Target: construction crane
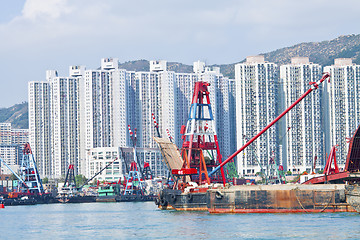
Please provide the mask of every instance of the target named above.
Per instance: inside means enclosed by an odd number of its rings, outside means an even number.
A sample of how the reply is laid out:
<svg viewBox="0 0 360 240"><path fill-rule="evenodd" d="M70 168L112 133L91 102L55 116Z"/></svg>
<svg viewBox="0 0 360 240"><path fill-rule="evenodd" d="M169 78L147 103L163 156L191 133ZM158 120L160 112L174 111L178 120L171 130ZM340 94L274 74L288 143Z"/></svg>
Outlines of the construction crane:
<svg viewBox="0 0 360 240"><path fill-rule="evenodd" d="M25 143L27 144L24 144L23 155L22 159L20 163L19 173L18 174L14 171L12 169L4 160L0 158L1 162L12 172L19 181L20 183L18 186L18 192L26 192L40 195L44 194L44 191L42 183L39 174L35 160L29 143Z"/></svg>
<svg viewBox="0 0 360 240"><path fill-rule="evenodd" d="M87 181L86 180L84 184L79 187L79 189L80 189L92 180L97 176L103 172L103 171L117 160L119 159L117 158L116 158L110 162L104 167L89 179ZM70 166L71 166L70 164L69 168L70 170Z"/></svg>
<svg viewBox="0 0 360 240"><path fill-rule="evenodd" d="M173 142L173 139L171 135L170 134L169 129L166 129L167 134L170 141L171 142Z"/></svg>
<svg viewBox="0 0 360 240"><path fill-rule="evenodd" d="M236 156L240 153L264 133L272 126L277 122L286 114L293 108L309 94L314 90L318 88L320 84L330 77L330 73L325 73L322 77L318 82L311 82L309 83L310 87L304 94L291 105L283 112L268 125L242 147L234 153L223 162L216 167L213 171L209 173L209 177L210 176L217 172L218 170L223 168L223 166L233 159Z"/></svg>
<svg viewBox="0 0 360 240"><path fill-rule="evenodd" d="M161 135L159 129L159 125L156 120L155 117L154 113L152 113L153 123L154 121L154 126L157 132L157 137L159 137L160 139Z"/></svg>
<svg viewBox="0 0 360 240"><path fill-rule="evenodd" d="M210 179L207 168L211 168L215 166L215 163L222 163L222 156L220 152L211 106L208 88L207 88L210 84L206 82L196 82L188 120L186 126L182 126L181 131L183 142L181 153L183 163L181 169L172 169L172 174L179 177L174 187L182 188L184 183L188 182L188 178L195 182L198 175L197 183L201 184L205 183L210 184ZM216 151L216 161L210 159L209 164L206 163L204 154L208 151ZM221 180L225 186L226 180L223 167L221 169ZM178 182L180 178L182 182Z"/></svg>
<svg viewBox="0 0 360 240"><path fill-rule="evenodd" d="M141 176L143 179L142 173L143 173L139 160L138 160L136 151L137 145L137 128L134 129L134 132L132 132L130 124L129 126L128 124L129 134L133 144L134 155L134 159L133 161L138 164L137 165L139 168Z"/></svg>
<svg viewBox="0 0 360 240"><path fill-rule="evenodd" d="M76 184L75 175L74 165L72 164L70 164L68 168L64 183L64 187L68 187L73 186L71 187L76 188Z"/></svg>
<svg viewBox="0 0 360 240"><path fill-rule="evenodd" d="M130 170L127 179L124 192L123 195L144 195L144 190L143 192L144 187L141 180L140 173L138 170L137 165L135 161L133 161L130 166Z"/></svg>

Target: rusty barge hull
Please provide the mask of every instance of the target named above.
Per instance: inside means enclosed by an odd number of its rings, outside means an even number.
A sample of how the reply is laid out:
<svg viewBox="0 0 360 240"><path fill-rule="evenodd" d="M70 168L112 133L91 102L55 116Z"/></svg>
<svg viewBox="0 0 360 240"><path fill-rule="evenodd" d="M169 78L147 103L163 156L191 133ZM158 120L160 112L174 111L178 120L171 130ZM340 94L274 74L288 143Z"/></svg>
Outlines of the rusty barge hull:
<svg viewBox="0 0 360 240"><path fill-rule="evenodd" d="M207 188L206 190L202 192L182 193L181 190L165 189L164 189L160 195L160 202L159 200L160 205L164 208L164 207L171 206L173 210L174 209L180 211L208 211L207 202L208 197Z"/></svg>
<svg viewBox="0 0 360 240"><path fill-rule="evenodd" d="M181 211L208 211L211 213L304 213L327 212L353 212L356 210L346 202L345 188L344 184L307 185L306 185L291 184L287 185L257 185L249 186L245 185L239 186L235 186L225 189L208 189L203 192L196 192L182 193L177 190L166 190L163 195L163 201L165 200L175 209Z"/></svg>
<svg viewBox="0 0 360 240"><path fill-rule="evenodd" d="M324 185L265 185L243 186L235 186L228 189L224 189L220 191L213 189L208 190L209 194L208 203L208 211L211 213L288 213L311 212L352 212L355 210L346 202L345 189L345 184L328 184Z"/></svg>

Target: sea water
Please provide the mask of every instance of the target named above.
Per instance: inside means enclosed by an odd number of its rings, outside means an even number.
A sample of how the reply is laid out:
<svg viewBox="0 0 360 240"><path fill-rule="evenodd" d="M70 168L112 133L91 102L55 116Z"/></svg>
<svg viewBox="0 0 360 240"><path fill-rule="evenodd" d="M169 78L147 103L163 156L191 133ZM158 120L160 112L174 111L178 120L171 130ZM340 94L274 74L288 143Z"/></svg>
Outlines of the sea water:
<svg viewBox="0 0 360 240"><path fill-rule="evenodd" d="M360 239L360 213L321 213L311 214L307 213L285 214L212 214L205 212L179 212L172 210L159 210L153 202L143 202L131 203L93 203L71 204L48 204L28 206L6 206L5 209L0 209L0 239L135 239Z"/></svg>

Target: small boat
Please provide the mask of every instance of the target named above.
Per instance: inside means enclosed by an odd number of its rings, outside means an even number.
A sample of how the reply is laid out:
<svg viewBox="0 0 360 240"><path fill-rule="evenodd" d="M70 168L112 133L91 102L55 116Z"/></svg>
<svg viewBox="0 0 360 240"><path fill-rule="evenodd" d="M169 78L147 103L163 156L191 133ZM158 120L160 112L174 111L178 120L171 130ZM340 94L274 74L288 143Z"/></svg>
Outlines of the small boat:
<svg viewBox="0 0 360 240"><path fill-rule="evenodd" d="M10 206L27 205L33 205L37 204L37 202L35 198L27 196L22 196L24 197L12 198L1 198L0 201L1 204L4 204L4 206Z"/></svg>
<svg viewBox="0 0 360 240"><path fill-rule="evenodd" d="M100 187L99 187L98 191L98 195L96 199L96 202L116 202L117 200L117 198L120 194L120 187L118 184L114 184L112 185L108 185Z"/></svg>
<svg viewBox="0 0 360 240"><path fill-rule="evenodd" d="M86 195L81 191L70 185L70 186L60 188L60 189L56 197L56 200L61 203L76 203L95 202L96 200L96 196L92 195Z"/></svg>

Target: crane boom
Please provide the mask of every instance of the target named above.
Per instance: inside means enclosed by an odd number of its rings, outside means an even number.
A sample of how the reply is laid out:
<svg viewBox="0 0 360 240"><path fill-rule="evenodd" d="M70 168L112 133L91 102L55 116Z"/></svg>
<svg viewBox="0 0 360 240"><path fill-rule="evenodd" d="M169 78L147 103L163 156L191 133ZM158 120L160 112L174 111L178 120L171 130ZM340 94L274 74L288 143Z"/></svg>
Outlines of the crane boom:
<svg viewBox="0 0 360 240"><path fill-rule="evenodd" d="M98 175L109 166L115 162L118 158L115 158L114 160L109 163L103 168L92 177L85 182L84 184L79 187L79 189L80 189L93 179Z"/></svg>
<svg viewBox="0 0 360 240"><path fill-rule="evenodd" d="M10 166L1 158L0 157L0 161L14 174L18 180L22 183L27 187L27 186L26 184L16 172L12 170Z"/></svg>
<svg viewBox="0 0 360 240"><path fill-rule="evenodd" d="M261 131L249 141L242 147L234 153L227 159L219 165L211 172L208 175L210 176L216 172L241 152L265 132L278 121L293 108L302 100L315 89L317 89L322 82L326 79L330 77L330 73L324 73L324 74L321 79L317 82L310 82L311 87L297 100L268 125Z"/></svg>

